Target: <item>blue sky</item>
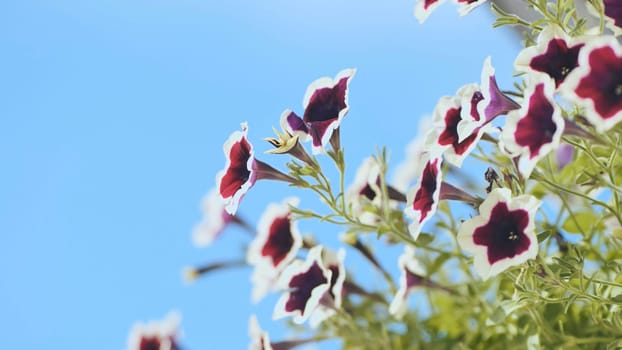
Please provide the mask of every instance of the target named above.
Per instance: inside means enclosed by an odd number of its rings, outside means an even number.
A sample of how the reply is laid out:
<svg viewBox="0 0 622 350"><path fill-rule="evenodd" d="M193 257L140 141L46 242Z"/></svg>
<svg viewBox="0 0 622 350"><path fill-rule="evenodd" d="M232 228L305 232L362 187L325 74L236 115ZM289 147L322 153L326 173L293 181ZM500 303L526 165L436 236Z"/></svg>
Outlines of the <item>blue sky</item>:
<svg viewBox="0 0 622 350"><path fill-rule="evenodd" d="M242 121L249 121L249 136L262 160L280 165L283 159L263 154L270 147L262 142L286 107L302 113L301 103L307 85L318 77L335 75L340 69L353 67L359 69L350 86L350 112L342 125L342 142L346 148L350 181L361 160L382 144L390 148L395 164L403 158L405 145L415 136L419 117L431 112L439 97L452 94L464 83L478 82L483 60L490 54L502 87L509 87L513 58L520 48L511 33L489 28L493 18L484 7L460 19L452 3L444 5L421 26L413 16L413 0L392 2L341 0L288 1L111 0L89 1L66 0L46 1L25 0L0 2L0 220L0 336L6 349L123 349L129 329L135 321L161 318L172 309L182 313L183 343L189 349L246 349L248 315L256 312L263 327L271 330L276 341L286 336L282 321L270 322L275 295L256 306L250 303L249 269L214 274L190 286L183 284L180 271L187 265L240 256L247 237L233 229L208 249L193 248L190 237L193 225L200 220L199 200L214 184L215 174L225 165L221 145ZM266 205L297 193L280 184L258 183L244 199L239 212L255 224ZM318 234L319 239L335 237L338 231ZM313 223L301 223L304 232L313 229Z"/></svg>

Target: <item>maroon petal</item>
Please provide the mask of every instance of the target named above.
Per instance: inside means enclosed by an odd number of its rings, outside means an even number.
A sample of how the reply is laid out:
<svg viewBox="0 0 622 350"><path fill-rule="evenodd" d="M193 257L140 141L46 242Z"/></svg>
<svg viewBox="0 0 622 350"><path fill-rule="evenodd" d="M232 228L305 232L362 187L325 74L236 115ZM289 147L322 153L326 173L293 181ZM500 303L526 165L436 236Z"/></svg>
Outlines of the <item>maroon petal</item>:
<svg viewBox="0 0 622 350"><path fill-rule="evenodd" d="M518 121L515 133L515 137L516 143L520 146L529 148L529 157L534 158L539 155L540 150L543 145L551 143L554 135L557 130L557 125L553 119L554 107L545 94L545 84L538 84L529 99L529 106L526 114Z"/></svg>
<svg viewBox="0 0 622 350"><path fill-rule="evenodd" d="M346 76L338 80L336 84L332 87L327 87L318 89L313 92L305 109L303 120L307 123L324 122L338 119L341 111L347 108L346 95L348 83L350 76Z"/></svg>
<svg viewBox="0 0 622 350"><path fill-rule="evenodd" d="M414 201L412 206L414 210L421 213L420 223L421 222L426 219L429 213L431 212L436 201L435 195L439 189L438 186L439 165L440 160L438 158L432 160L425 165L421 179L421 185L418 191L416 192Z"/></svg>
<svg viewBox="0 0 622 350"><path fill-rule="evenodd" d="M285 305L285 312L293 312L297 310L303 315L308 301L310 299L313 289L321 285L329 283L329 281L326 277L322 268L316 261L307 271L293 276L289 284L291 290Z"/></svg>
<svg viewBox="0 0 622 350"><path fill-rule="evenodd" d="M622 57L617 56L612 47L606 46L596 48L589 53L588 60L590 69L587 75L580 80L575 90L576 95L585 99L591 99L597 113L604 119L609 119L622 111Z"/></svg>
<svg viewBox="0 0 622 350"><path fill-rule="evenodd" d="M463 156L470 150L473 143L477 141L480 128L477 129L461 142L459 141L458 124L461 120L461 110L460 106L455 108L451 108L446 111L444 118L445 126L438 138L438 144L445 146L451 146L454 152L458 156Z"/></svg>
<svg viewBox="0 0 622 350"><path fill-rule="evenodd" d="M225 171L225 173L220 183L220 193L223 198L231 197L250 179L251 172L248 168L248 162L252 155L252 148L249 142L244 137L232 145L228 158L230 162L229 166Z"/></svg>
<svg viewBox="0 0 622 350"><path fill-rule="evenodd" d="M261 251L262 256L271 258L274 267L278 266L288 255L294 245L294 238L291 229L291 222L289 216L283 216L275 219L270 226L267 240Z"/></svg>
<svg viewBox="0 0 622 350"><path fill-rule="evenodd" d="M304 134L308 134L310 132L309 131L307 127L302 118L300 118L297 114L292 111L290 111L285 118L286 122L289 127L294 132L299 132Z"/></svg>
<svg viewBox="0 0 622 350"><path fill-rule="evenodd" d="M579 44L569 47L564 39L560 38L553 38L548 44L545 52L532 58L529 63L529 67L536 71L545 73L554 79L557 87L563 82L565 78L578 64L578 55L580 50L585 44Z"/></svg>
<svg viewBox="0 0 622 350"><path fill-rule="evenodd" d="M478 245L486 246L488 261L491 265L500 260L513 257L527 251L532 243L529 238L525 233L525 229L529 221L529 213L522 209L510 211L505 202L499 202L493 209L490 215L490 219L487 224L476 229L473 234L473 242Z"/></svg>

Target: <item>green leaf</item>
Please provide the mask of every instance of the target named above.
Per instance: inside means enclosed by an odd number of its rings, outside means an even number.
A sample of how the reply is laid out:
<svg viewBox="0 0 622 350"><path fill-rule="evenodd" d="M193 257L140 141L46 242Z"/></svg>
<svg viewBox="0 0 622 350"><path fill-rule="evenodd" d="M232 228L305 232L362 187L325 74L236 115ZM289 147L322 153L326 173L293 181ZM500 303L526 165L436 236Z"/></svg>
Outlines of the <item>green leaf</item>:
<svg viewBox="0 0 622 350"><path fill-rule="evenodd" d="M434 236L430 234L426 233L420 233L416 241L417 243L418 244L422 246L426 246L430 244L434 240Z"/></svg>
<svg viewBox="0 0 622 350"><path fill-rule="evenodd" d="M552 234L552 231L550 230L546 230L537 234L537 238L539 243L543 242L544 241L549 238Z"/></svg>

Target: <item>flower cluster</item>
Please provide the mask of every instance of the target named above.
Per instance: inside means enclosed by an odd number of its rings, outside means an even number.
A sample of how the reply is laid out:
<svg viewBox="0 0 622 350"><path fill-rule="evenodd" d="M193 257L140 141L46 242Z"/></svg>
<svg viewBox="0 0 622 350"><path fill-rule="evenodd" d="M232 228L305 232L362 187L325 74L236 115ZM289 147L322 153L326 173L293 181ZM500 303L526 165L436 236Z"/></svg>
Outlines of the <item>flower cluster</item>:
<svg viewBox="0 0 622 350"><path fill-rule="evenodd" d="M496 25L519 25L527 27L525 47L513 61L517 79L512 87L499 85L491 57L485 58L478 82L462 85L454 94L441 97L410 147L393 184L388 181L389 164L386 149L364 159L355 174L346 173L346 155L339 136L348 129L345 117L349 110L350 85L356 69L343 69L334 78L324 77L311 82L304 95L301 116L289 108L281 114L274 137L264 138L273 148L266 152L290 158L283 172L256 158L246 122L224 142L225 168L217 175L215 187L204 199L203 218L192 233L196 246L208 246L231 224L239 225L251 234L243 257L187 270L187 277L194 279L212 270L238 266L251 266L252 300L261 303L267 293L279 293L272 319L289 318L312 335L275 342L260 326L256 316L250 317L250 349L290 349L306 343L340 337L344 348L374 349L519 347L576 348L578 344L598 344L598 348L621 346L622 326L619 240L622 236L622 161L619 157L622 147L622 47L619 41L621 6L608 0L591 2L590 10L600 25L587 29L587 20L579 18L573 1L558 0L553 7L541 1L525 0L542 17L532 23L491 5L498 17ZM326 207L320 210L304 208L299 197L287 197L279 203L269 203L255 229L237 214L244 196L261 179L275 180L316 195ZM138 330L132 332L131 348L143 349L142 343L155 342L177 349L176 332ZM316 219L338 229L303 236L298 226L308 219ZM416 0L415 15L421 22L444 1ZM463 16L485 0L455 0ZM332 250L325 242L326 237L340 235L343 246ZM338 170L337 182L325 171L327 161ZM386 261L397 261L398 274L385 268ZM346 270L346 251L352 267Z"/></svg>

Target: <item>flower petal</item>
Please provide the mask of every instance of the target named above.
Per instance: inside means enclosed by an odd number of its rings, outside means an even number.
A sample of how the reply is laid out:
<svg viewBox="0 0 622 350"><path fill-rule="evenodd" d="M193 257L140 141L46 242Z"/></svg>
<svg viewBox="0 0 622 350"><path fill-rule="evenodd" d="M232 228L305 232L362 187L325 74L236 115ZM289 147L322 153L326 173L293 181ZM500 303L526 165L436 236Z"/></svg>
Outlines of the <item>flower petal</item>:
<svg viewBox="0 0 622 350"><path fill-rule="evenodd" d="M216 181L218 185L219 192L225 203L225 209L229 214L234 215L237 210L239 203L248 190L254 185L256 178L253 169L254 159L255 161L253 148L247 138L247 134L248 128L246 123L242 123L242 131L236 131L228 138L223 147L226 160L225 168L217 175Z"/></svg>
<svg viewBox="0 0 622 350"><path fill-rule="evenodd" d="M440 197L440 191L442 179L441 166L441 158L432 158L427 161L424 166L418 183L409 193L405 213L409 218L413 220L409 227L410 234L415 241L418 237L424 223L431 218L437 209Z"/></svg>
<svg viewBox="0 0 622 350"><path fill-rule="evenodd" d="M510 189L497 188L491 191L489 195L479 208L480 214L473 218L462 223L458 233L457 240L462 248L474 254L475 271L484 279L498 274L510 267L521 264L527 260L535 258L538 251L538 244L535 232L535 214L540 203L534 196L524 195L512 198Z"/></svg>
<svg viewBox="0 0 622 350"><path fill-rule="evenodd" d="M321 300L329 290L332 272L324 267L321 256L322 252L322 246L316 246L309 251L306 261L303 262L296 260L289 265L281 275L279 281L279 285L286 291L277 302L272 318L276 319L291 315L294 317L294 322L300 324L304 323L318 306Z"/></svg>
<svg viewBox="0 0 622 350"><path fill-rule="evenodd" d="M509 113L501 137L504 146L510 153L520 154L519 169L525 177L529 176L539 160L545 156L551 151L559 146L564 127L564 121L561 115L561 111L554 99L554 86L552 80L547 78L541 79L533 75L529 81L535 81L525 91L526 100L520 110L516 110Z"/></svg>

